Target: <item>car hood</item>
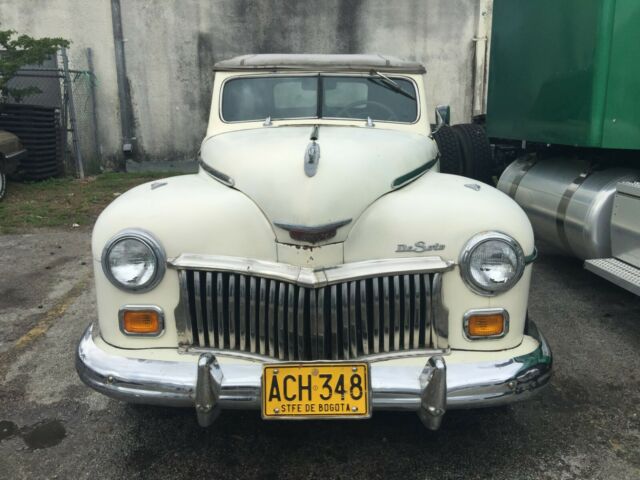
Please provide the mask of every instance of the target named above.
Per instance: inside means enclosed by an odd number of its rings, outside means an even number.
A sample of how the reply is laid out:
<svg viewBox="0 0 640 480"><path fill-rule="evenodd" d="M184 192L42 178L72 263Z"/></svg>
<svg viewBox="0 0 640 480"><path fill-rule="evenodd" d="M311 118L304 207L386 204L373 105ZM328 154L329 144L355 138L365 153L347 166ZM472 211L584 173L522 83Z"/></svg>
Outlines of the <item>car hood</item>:
<svg viewBox="0 0 640 480"><path fill-rule="evenodd" d="M222 134L208 138L203 142L201 154L204 169L230 178L232 185L254 201L272 224L279 242L294 244L324 244L344 241L353 225L365 209L379 197L416 177L432 165L438 151L433 141L424 135L376 128L322 125L318 127L306 125L299 126L265 127ZM319 156L313 160L316 165L309 165L309 158L314 156L309 147L314 142L319 148ZM315 143L310 137L317 137Z"/></svg>

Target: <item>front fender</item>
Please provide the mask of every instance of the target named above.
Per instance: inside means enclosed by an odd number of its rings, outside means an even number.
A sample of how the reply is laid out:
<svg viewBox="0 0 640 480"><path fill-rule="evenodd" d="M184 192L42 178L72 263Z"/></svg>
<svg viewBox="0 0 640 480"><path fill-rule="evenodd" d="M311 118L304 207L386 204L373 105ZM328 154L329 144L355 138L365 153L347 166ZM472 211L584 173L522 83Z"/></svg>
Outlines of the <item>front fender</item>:
<svg viewBox="0 0 640 480"><path fill-rule="evenodd" d="M169 178L141 185L123 194L105 209L98 219L93 231L92 244L99 323L102 336L108 343L126 348L165 347L175 347L178 342L174 318L174 312L179 300L178 276L174 270L168 269L159 285L147 293L134 293L126 292L112 285L103 272L101 264L102 251L106 243L118 232L129 228L143 229L153 234L163 247L169 259L184 253L212 253L277 261L275 235L270 224L256 205L242 193L222 185L205 174L201 173ZM129 337L122 334L118 326L118 310L125 304L159 305L165 312L165 331L161 337Z"/></svg>
<svg viewBox="0 0 640 480"><path fill-rule="evenodd" d="M509 235L519 242L526 256L534 251L534 238L530 222L520 207L507 196L492 187L464 177L430 172L404 188L382 197L368 208L354 226L344 246L345 263L377 258L428 256L436 255L457 263L462 249L470 238L482 231L499 231ZM484 297L473 292L464 284L457 264L455 269L443 275L443 303L449 313L449 346L458 349L481 350L498 350L515 347L522 341L527 305L531 272L531 266L526 267L524 275L511 290L493 297ZM500 339L468 341L463 334L463 315L470 309L503 307L510 313L510 325L508 334ZM410 246L422 241L426 247L433 246L432 250L413 252L397 247L402 244Z"/></svg>

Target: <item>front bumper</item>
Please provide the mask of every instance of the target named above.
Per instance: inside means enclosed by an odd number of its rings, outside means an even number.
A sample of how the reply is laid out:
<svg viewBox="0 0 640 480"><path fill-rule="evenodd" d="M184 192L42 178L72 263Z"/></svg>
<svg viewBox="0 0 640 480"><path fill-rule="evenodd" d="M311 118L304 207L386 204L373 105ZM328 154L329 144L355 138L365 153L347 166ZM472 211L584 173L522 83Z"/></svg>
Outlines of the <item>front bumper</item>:
<svg viewBox="0 0 640 480"><path fill-rule="evenodd" d="M374 361L370 362L372 410L415 410L428 428L439 428L443 413L448 409L474 408L501 405L527 398L547 383L551 374L552 356L548 343L531 321L525 339L520 347L500 352L469 352L453 351L447 355L398 359L394 361ZM184 354L178 359L162 359L161 349L150 349L148 354L112 347L92 332L92 325L85 332L78 345L76 367L82 381L99 392L114 398L129 402L181 407L195 407L201 425L208 426L222 409L260 409L262 363L225 357L223 353Z"/></svg>

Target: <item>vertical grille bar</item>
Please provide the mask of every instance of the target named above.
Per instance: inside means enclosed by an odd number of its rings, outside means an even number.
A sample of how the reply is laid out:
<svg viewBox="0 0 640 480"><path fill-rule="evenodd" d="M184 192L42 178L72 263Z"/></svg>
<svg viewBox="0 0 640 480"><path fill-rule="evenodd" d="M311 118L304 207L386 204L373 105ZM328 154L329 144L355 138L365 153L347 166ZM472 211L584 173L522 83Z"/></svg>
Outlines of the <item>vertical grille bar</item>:
<svg viewBox="0 0 640 480"><path fill-rule="evenodd" d="M288 313L287 317L288 319L287 323L288 329L288 359L293 361L296 357L295 349L296 345L295 328L296 320L295 311L295 296L297 287L293 285L289 285L287 296L287 309Z"/></svg>
<svg viewBox="0 0 640 480"><path fill-rule="evenodd" d="M215 333L214 304L213 303L214 298L213 289L213 272L206 272L205 278L206 312L206 327L208 334L209 346L218 347L217 340Z"/></svg>
<svg viewBox="0 0 640 480"><path fill-rule="evenodd" d="M228 277L228 288L227 290L228 294L227 298L228 304L229 332L230 346L233 349L237 348L236 337L236 275L230 274Z"/></svg>
<svg viewBox="0 0 640 480"><path fill-rule="evenodd" d="M380 287L381 282L380 279L376 279L372 279L373 303L373 353L380 353L380 332L381 328L380 326L381 318L380 311L382 307Z"/></svg>
<svg viewBox="0 0 640 480"><path fill-rule="evenodd" d="M254 353L258 353L257 340L257 310L259 307L259 303L257 285L255 277L250 277L249 282L249 334L250 352Z"/></svg>
<svg viewBox="0 0 640 480"><path fill-rule="evenodd" d="M390 326L391 307L390 302L390 294L389 277L384 277L380 280L382 280L383 293L383 318L384 322L383 329L383 352L389 352L390 344L393 344L390 341L390 337L392 333Z"/></svg>
<svg viewBox="0 0 640 480"><path fill-rule="evenodd" d="M369 355L369 345L368 322L369 315L367 313L367 297L366 280L359 281L360 293L360 300L359 304L360 310L360 326L362 334L361 339L361 343L362 351L364 355Z"/></svg>
<svg viewBox="0 0 640 480"><path fill-rule="evenodd" d="M219 348L225 348L225 334L224 336L225 327L223 305L224 290L223 279L223 273L217 273L216 278L216 308L218 324L218 342Z"/></svg>
<svg viewBox="0 0 640 480"><path fill-rule="evenodd" d="M180 290L180 303L182 306L182 310L176 317L176 327L179 332L183 332L181 342L192 344L193 343L193 330L191 320L189 294L187 274L189 274L184 270L180 270L178 274Z"/></svg>
<svg viewBox="0 0 640 480"><path fill-rule="evenodd" d="M205 339L204 326L202 315L202 298L201 291L202 293L200 278L200 272L194 272L194 290L195 308L196 320L198 335L198 340L200 345L206 345Z"/></svg>
<svg viewBox="0 0 640 480"><path fill-rule="evenodd" d="M309 314L310 350L310 354L312 359L316 359L320 357L318 357L318 335L317 333L319 329L318 321L317 300L317 293L315 289L308 289L309 299Z"/></svg>
<svg viewBox="0 0 640 480"><path fill-rule="evenodd" d="M326 288L320 288L318 292L318 306L317 304L318 312L318 358L327 358L327 354L328 352L325 347L325 330L329 320L330 314L330 310L326 309L325 298Z"/></svg>
<svg viewBox="0 0 640 480"><path fill-rule="evenodd" d="M285 300L287 296L286 290L291 286L285 283L280 283L278 291L277 314L277 327L278 343L277 341L278 349L278 358L282 360L286 359L286 309Z"/></svg>
<svg viewBox="0 0 640 480"><path fill-rule="evenodd" d="M331 341L331 359L338 359L339 346L338 341L338 300L337 296L338 294L337 290L338 286L336 285L331 285L330 287L331 297L330 301L331 309L331 327L330 331Z"/></svg>
<svg viewBox="0 0 640 480"><path fill-rule="evenodd" d="M410 277L406 275L401 276L403 292L402 290L403 308L402 320L403 330L403 341L402 348L408 351L411 347L411 319L412 315L411 308L411 300Z"/></svg>
<svg viewBox="0 0 640 480"><path fill-rule="evenodd" d="M277 282L273 281L269 281L268 302L269 302L268 309L268 314L266 327L269 347L268 354L273 357L276 357L277 330L278 326L276 315Z"/></svg>
<svg viewBox="0 0 640 480"><path fill-rule="evenodd" d="M341 286L341 330L342 344L341 353L343 359L349 359L349 344L350 346L349 337L349 299L348 284L344 282Z"/></svg>
<svg viewBox="0 0 640 480"><path fill-rule="evenodd" d="M239 348L243 351L247 351L249 346L247 340L247 325L246 302L246 277L240 274L238 288L239 308Z"/></svg>
<svg viewBox="0 0 640 480"><path fill-rule="evenodd" d="M356 302L357 282L349 282L348 288L349 292L349 324L350 354L349 358L356 358L358 355L358 347L357 324L356 312L357 308Z"/></svg>
<svg viewBox="0 0 640 480"><path fill-rule="evenodd" d="M305 299L305 288L298 288L298 295L296 312L297 318L297 342L298 346L297 357L298 359L302 360L306 359L305 354L305 339L304 335L305 331L304 321Z"/></svg>
<svg viewBox="0 0 640 480"><path fill-rule="evenodd" d="M258 285L257 286L259 292L258 313L257 331L259 342L259 348L258 353L266 355L266 334L265 330L266 326L266 311L267 293L266 289L268 280L259 278L257 280Z"/></svg>
<svg viewBox="0 0 640 480"><path fill-rule="evenodd" d="M421 275L412 275L412 289L414 302L413 319L413 343L412 348L416 349L419 348L420 342L421 318Z"/></svg>
<svg viewBox="0 0 640 480"><path fill-rule="evenodd" d="M393 351L397 351L400 350L401 321L400 288L400 276L393 276L393 317L392 315L393 322Z"/></svg>

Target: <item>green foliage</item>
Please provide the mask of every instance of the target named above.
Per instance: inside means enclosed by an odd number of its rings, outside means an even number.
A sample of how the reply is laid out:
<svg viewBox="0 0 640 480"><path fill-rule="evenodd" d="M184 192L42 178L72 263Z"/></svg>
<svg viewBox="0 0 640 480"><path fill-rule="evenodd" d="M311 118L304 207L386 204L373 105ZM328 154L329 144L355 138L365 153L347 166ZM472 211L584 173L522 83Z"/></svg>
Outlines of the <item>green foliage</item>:
<svg viewBox="0 0 640 480"><path fill-rule="evenodd" d="M70 42L62 38L41 38L37 39L27 35L19 35L13 30L0 30L0 76L0 101L5 101L9 96L20 102L24 97L41 92L37 87L17 88L9 88L8 83L15 75L19 69L27 65L39 65L61 48L69 46Z"/></svg>

